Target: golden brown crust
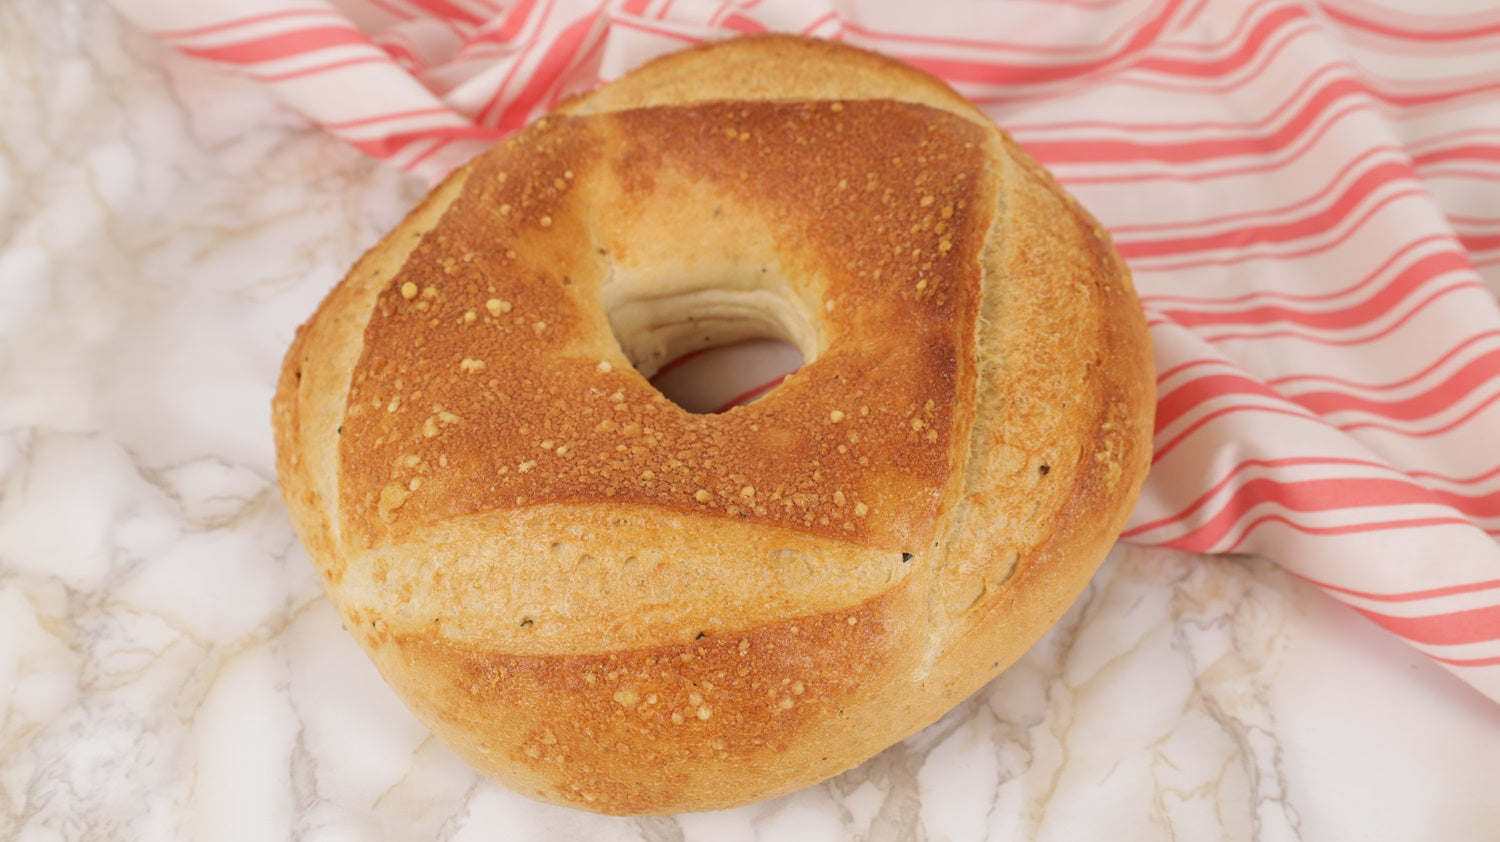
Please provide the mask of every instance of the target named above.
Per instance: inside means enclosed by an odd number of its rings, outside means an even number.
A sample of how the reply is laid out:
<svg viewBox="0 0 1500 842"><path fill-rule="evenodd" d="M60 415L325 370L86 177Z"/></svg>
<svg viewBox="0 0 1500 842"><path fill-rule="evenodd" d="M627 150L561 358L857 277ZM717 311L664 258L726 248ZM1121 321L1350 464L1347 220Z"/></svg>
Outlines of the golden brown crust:
<svg viewBox="0 0 1500 842"><path fill-rule="evenodd" d="M968 432L956 389L967 377L979 283L978 253L989 218L976 200L984 136L978 125L919 107L875 101L840 104L713 104L551 120L476 161L468 183L479 187L461 194L377 301L353 377L341 448L343 509L350 538L368 546L442 519L538 503L603 501L646 504L791 528L898 551L929 543L955 440ZM814 280L824 348L770 398L720 415L690 415L654 391L613 346L599 292L611 270L639 263L639 243L691 237L691 253L734 247L752 272Z"/></svg>
<svg viewBox="0 0 1500 842"><path fill-rule="evenodd" d="M1077 596L1128 516L1148 464L1153 392L1149 341L1127 272L1097 224L1001 132L938 81L876 55L807 39L767 36L705 47L659 60L506 141L455 175L356 267L300 332L287 358L274 407L279 467L288 506L346 624L422 719L475 766L530 795L605 812L632 813L717 808L782 793L837 773L931 722L1025 652ZM749 331L779 335L801 347L808 364L760 402L718 415L690 415L655 392L640 373L687 347Z"/></svg>
<svg viewBox="0 0 1500 842"><path fill-rule="evenodd" d="M465 759L518 791L540 798L608 812L695 811L772 797L810 785L887 747L892 730L904 729L920 699L906 692L906 676L915 668L924 631L906 620L923 603L920 589L909 584L874 599L821 615L789 619L728 635L709 635L679 644L576 656L521 656L452 644L430 635L416 635L373 650L382 670L403 672L410 658L423 664L411 702L424 721ZM838 742L815 737L840 734Z"/></svg>

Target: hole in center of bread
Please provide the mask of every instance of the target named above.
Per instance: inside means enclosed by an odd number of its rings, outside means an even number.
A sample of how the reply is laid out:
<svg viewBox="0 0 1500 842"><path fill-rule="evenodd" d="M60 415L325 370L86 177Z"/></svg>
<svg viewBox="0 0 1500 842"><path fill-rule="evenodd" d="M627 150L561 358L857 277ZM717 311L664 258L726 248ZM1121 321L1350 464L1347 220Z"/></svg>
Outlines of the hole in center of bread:
<svg viewBox="0 0 1500 842"><path fill-rule="evenodd" d="M771 391L787 376L802 366L802 353L790 343L770 338L761 338L693 351L664 364L650 380L653 386L672 402L692 413L717 413L755 401Z"/></svg>
<svg viewBox="0 0 1500 842"><path fill-rule="evenodd" d="M700 414L720 413L766 396L789 375L813 359L818 350L816 330L798 293L770 266L737 266L737 271L715 276L669 273L614 271L603 287L603 299L613 335L627 359L663 395L688 412Z"/></svg>

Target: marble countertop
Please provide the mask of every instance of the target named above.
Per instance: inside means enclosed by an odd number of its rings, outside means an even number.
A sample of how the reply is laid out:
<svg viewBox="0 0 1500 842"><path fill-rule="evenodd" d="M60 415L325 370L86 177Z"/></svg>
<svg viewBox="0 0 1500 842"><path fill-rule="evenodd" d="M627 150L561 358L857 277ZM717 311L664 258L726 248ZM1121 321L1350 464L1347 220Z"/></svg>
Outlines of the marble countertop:
<svg viewBox="0 0 1500 842"><path fill-rule="evenodd" d="M832 781L792 796L723 813L619 820L534 803L480 778L432 738L401 706L341 627L289 525L274 479L268 410L274 376L294 329L348 265L422 194L422 186L334 141L253 87L171 54L94 2L25 0L0 6L0 670L0 839L942 840L1029 839L1500 840L1500 709L1385 633L1264 561L1118 548L1063 622L1019 664L929 729Z"/></svg>

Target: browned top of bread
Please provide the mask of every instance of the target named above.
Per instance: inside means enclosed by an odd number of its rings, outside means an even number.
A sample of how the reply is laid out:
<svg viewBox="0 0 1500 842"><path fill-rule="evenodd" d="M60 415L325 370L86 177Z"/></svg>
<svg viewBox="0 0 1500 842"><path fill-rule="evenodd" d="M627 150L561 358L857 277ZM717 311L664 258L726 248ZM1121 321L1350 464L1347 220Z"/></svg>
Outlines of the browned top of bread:
<svg viewBox="0 0 1500 842"><path fill-rule="evenodd" d="M538 503L602 502L649 505L800 530L899 552L930 544L938 509L966 440L974 372L973 329L980 284L978 255L993 204L983 174L984 131L971 122L921 106L885 101L717 104L551 119L475 162L448 211L377 300L352 381L340 450L345 537L369 546L434 521ZM672 405L638 374L613 340L601 291L617 267L670 261L688 270L729 260L749 283L764 272L798 279L820 319L817 356L764 400L717 415L691 415Z"/></svg>

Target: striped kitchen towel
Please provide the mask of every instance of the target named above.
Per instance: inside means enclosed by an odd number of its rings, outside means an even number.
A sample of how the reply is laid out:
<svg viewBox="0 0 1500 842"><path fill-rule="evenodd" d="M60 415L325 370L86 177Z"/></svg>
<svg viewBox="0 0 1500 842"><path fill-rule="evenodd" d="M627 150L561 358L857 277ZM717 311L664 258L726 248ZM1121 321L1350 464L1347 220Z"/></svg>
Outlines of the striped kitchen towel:
<svg viewBox="0 0 1500 842"><path fill-rule="evenodd" d="M1366 0L1028 0L908 4L870 0L268 0L113 0L119 8L166 44L264 84L313 121L371 155L433 181L565 97L620 75L649 57L708 39L773 29L836 38L895 56L947 80L1005 126L1102 220L1134 270L1156 341L1160 381L1155 464L1125 540L1198 552L1257 554L1279 561L1500 702L1500 200L1500 10Z"/></svg>

